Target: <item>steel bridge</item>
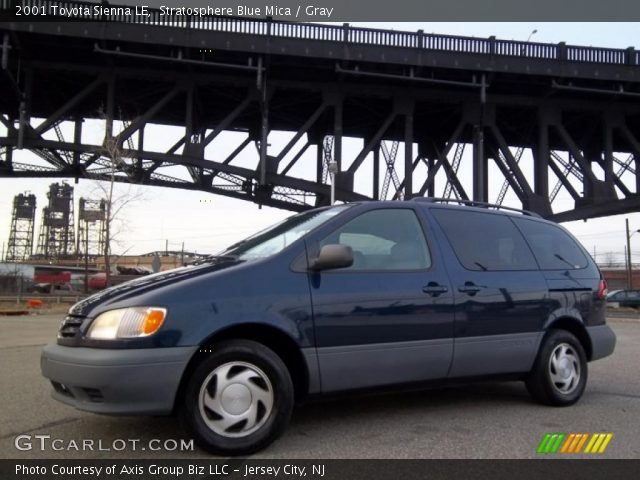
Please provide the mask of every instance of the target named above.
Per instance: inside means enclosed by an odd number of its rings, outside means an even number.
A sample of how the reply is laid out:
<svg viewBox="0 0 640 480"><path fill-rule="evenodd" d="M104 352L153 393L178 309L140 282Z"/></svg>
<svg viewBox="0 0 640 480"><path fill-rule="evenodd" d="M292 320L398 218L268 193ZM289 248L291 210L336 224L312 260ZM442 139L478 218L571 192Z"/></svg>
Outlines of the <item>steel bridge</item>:
<svg viewBox="0 0 640 480"><path fill-rule="evenodd" d="M410 32L227 17L167 17L152 9L149 18L126 14L108 17L87 13L80 22L51 17L22 20L5 15L0 23L2 66L0 80L0 175L6 177L59 177L105 179L210 192L295 211L329 203L328 164L337 162L336 197L342 201L439 196L498 203L509 200L556 221L577 220L640 210L640 51L633 49L613 49L428 34L422 31ZM180 132L166 149L149 148L152 125L168 125ZM33 0L24 3L39 7L50 5L83 6L79 1ZM86 126L100 124L100 141L90 142ZM3 13L11 10L14 0L0 0ZM28 160L16 159L21 149L35 153Z"/></svg>

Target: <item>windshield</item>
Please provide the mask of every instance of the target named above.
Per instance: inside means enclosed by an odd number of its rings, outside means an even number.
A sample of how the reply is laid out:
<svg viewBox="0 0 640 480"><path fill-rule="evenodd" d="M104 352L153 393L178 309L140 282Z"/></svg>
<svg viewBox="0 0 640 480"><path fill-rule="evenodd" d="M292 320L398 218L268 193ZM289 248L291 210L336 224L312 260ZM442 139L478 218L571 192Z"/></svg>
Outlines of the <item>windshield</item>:
<svg viewBox="0 0 640 480"><path fill-rule="evenodd" d="M292 216L229 247L217 256L233 256L240 260L248 260L268 257L278 253L306 234L342 212L351 205L341 205L335 207L305 212Z"/></svg>

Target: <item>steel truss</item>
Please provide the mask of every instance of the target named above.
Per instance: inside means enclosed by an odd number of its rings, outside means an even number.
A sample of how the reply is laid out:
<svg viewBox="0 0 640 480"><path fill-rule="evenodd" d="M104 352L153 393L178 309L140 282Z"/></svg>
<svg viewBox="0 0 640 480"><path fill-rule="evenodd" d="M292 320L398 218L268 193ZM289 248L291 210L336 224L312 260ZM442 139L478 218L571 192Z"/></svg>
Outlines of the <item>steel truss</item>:
<svg viewBox="0 0 640 480"><path fill-rule="evenodd" d="M631 81L626 87L627 101L613 104L607 100L611 85L583 79L579 91L556 78L487 74L472 69L405 68L389 62L366 63L319 60L307 69L286 55L228 51L214 62L194 59L198 49L168 47L71 37L57 40L85 56L77 59L61 47L53 51L44 50L47 36L7 30L4 44L5 68L0 74L0 88L9 93L0 100L0 177L61 177L110 180L114 147L118 150L115 181L203 191L295 211L329 204L328 164L337 162L336 199L345 202L373 199L408 199L444 191L444 196L489 202L489 183L500 182L497 203L502 203L510 189L522 207L561 221L621 213L640 208L640 184L637 161L640 150L640 105L631 90L639 87ZM151 125L171 125L181 131L172 145L160 150L148 147ZM105 134L99 145L88 141L82 129L89 119ZM575 201L575 208L557 213L552 204L563 190ZM344 152L344 137L363 139L359 151ZM235 144L222 156L221 143L226 132L235 132ZM17 148L34 152L33 160L14 160ZM287 141L276 149L272 134L288 131ZM519 81L536 83L530 91L512 88ZM373 175L364 175L362 166L373 159ZM490 164L496 165L500 178L489 178ZM594 164L604 173L602 179L595 173ZM550 177L559 181L550 191ZM41 236L41 251L46 248L46 238Z"/></svg>

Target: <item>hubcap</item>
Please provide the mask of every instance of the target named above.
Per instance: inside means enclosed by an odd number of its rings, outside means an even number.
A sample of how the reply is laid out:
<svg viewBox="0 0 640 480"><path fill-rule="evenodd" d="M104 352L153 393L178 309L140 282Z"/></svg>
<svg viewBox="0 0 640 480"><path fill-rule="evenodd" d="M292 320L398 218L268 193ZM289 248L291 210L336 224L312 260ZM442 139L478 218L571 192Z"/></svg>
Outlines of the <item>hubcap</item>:
<svg viewBox="0 0 640 480"><path fill-rule="evenodd" d="M563 394L568 394L574 391L578 385L581 373L579 356L572 346L566 343L561 343L554 348L549 361L549 371L551 380L553 385L556 390Z"/></svg>
<svg viewBox="0 0 640 480"><path fill-rule="evenodd" d="M199 408L202 418L208 427L216 433L228 437L242 437L250 434L257 430L265 423L272 411L274 400L273 388L266 374L256 366L245 362L229 362L218 367L207 376L201 387L199 397Z"/></svg>

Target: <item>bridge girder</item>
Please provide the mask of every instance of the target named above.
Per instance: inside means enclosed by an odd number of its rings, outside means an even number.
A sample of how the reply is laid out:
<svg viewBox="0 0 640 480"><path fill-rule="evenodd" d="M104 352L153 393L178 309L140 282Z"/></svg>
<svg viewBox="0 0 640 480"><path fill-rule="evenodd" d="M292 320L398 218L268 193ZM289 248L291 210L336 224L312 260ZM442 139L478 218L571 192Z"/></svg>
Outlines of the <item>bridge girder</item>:
<svg viewBox="0 0 640 480"><path fill-rule="evenodd" d="M117 181L205 191L295 211L328 204L330 192L326 172L328 159L338 162L336 198L348 202L386 197L391 182L395 199L434 194L436 184L462 198L489 202L493 171L503 186L497 197L501 203L509 187L522 207L562 221L603 216L636 208L640 185L637 161L640 154L640 78L634 79L628 66L624 66L626 102L618 102L614 87L620 82L583 75L540 73L538 63L532 73L512 73L523 68L522 59L515 59L513 72L487 71L486 63L456 67L419 65L408 67L398 60L348 61L298 53L297 46L284 52L222 47L214 59L193 46L181 45L179 59L174 46L139 41L141 26L120 26L129 35L119 41L104 35L97 24L86 24L90 34L76 35L74 25L64 34L54 34L48 24L40 33L28 32L21 26L0 24L0 33L9 35L11 46L6 70L0 73L0 88L13 94L0 97L0 177L69 177L107 180L115 164ZM152 125L179 126L184 132L171 147L159 151L150 149L144 133ZM100 122L105 135L101 145L83 141L82 124L85 118ZM229 154L220 154L216 146L223 132L241 133ZM573 200L573 208L559 212L553 201L560 191ZM33 150L41 160L15 162L15 149ZM287 132L288 138L278 150L268 142L270 133ZM347 137L362 139L362 148L345 151ZM472 160L462 158L463 145L471 146ZM558 187L549 195L550 177L558 177ZM63 139L62 124L72 131L73 140ZM246 160L251 143L256 147L249 167ZM265 40L258 36L245 35L256 45ZM381 165L384 176L382 192L379 187ZM625 162L617 159L618 152L629 156ZM107 147L117 145L117 159ZM404 160L396 165L396 156L401 150ZM17 91L9 84L17 78ZM574 90L566 83L573 78Z"/></svg>

